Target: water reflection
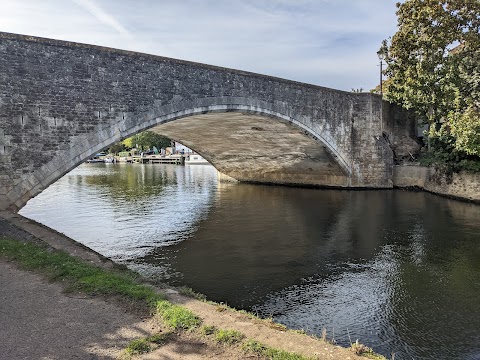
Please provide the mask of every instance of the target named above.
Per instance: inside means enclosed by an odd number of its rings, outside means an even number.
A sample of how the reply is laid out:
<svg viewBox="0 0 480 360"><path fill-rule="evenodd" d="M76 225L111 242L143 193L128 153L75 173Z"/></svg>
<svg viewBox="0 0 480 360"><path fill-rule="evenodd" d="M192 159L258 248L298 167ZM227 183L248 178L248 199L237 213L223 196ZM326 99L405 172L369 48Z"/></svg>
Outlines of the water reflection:
<svg viewBox="0 0 480 360"><path fill-rule="evenodd" d="M394 350L397 359L480 359L480 301L480 207L427 194L398 191L339 191L244 185L221 185L216 182L215 169L203 166L194 167L123 165L89 165L76 169L29 203L21 213L65 233L104 254L145 273L175 284L187 285L214 300L249 309L294 327L318 334L325 328L342 345L358 338L388 356Z"/></svg>
<svg viewBox="0 0 480 360"><path fill-rule="evenodd" d="M24 216L31 217L66 234L108 257L120 262L125 262L144 255L156 247L181 241L189 237L195 230L195 222L206 216L215 192L216 172L213 167L200 166L194 167L158 166L134 164L84 164L65 176L27 204L20 212Z"/></svg>

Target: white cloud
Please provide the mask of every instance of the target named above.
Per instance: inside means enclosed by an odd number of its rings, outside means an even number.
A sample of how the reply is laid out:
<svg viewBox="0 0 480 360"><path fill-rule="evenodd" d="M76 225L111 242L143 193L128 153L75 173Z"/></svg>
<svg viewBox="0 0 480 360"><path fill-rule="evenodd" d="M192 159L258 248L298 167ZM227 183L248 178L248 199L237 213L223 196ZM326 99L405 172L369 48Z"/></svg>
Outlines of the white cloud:
<svg viewBox="0 0 480 360"><path fill-rule="evenodd" d="M86 10L102 23L109 26L123 35L130 37L131 35L127 29L121 24L112 16L106 12L91 0L71 0Z"/></svg>

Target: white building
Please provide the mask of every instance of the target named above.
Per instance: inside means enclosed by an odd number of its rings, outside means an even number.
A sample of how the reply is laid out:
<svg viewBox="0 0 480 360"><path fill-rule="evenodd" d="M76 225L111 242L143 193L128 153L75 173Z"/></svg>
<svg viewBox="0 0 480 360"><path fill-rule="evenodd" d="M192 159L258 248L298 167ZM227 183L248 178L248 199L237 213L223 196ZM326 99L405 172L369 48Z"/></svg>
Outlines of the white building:
<svg viewBox="0 0 480 360"><path fill-rule="evenodd" d="M194 153L194 151L184 145L180 143L175 141L174 144L174 153L186 154L190 154Z"/></svg>

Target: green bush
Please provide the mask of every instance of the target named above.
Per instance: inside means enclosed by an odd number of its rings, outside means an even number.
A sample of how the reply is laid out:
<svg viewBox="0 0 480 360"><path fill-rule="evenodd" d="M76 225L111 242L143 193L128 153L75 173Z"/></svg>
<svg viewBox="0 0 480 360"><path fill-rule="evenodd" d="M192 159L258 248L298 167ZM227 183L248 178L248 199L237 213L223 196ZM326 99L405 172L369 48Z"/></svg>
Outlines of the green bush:
<svg viewBox="0 0 480 360"><path fill-rule="evenodd" d="M474 172L480 172L480 157L473 155L469 155L462 151L458 150L455 146L455 138L450 135L441 135L441 136L430 137L430 151L427 152L420 157L420 164L426 166L432 166L446 173L457 173L461 171Z"/></svg>

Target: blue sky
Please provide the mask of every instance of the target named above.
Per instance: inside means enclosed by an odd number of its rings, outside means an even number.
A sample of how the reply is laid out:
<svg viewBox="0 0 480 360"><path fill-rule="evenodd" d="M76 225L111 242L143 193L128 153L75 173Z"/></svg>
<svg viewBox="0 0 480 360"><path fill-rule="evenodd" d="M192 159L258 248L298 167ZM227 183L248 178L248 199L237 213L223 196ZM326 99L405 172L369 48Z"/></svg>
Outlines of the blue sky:
<svg viewBox="0 0 480 360"><path fill-rule="evenodd" d="M376 54L382 39L392 36L396 30L395 4L398 0L181 0L140 0L134 1L112 0L0 0L0 31L32 35L131 50L244 70L345 90L362 87L368 91L379 83L378 59Z"/></svg>

